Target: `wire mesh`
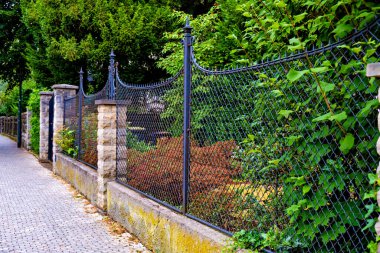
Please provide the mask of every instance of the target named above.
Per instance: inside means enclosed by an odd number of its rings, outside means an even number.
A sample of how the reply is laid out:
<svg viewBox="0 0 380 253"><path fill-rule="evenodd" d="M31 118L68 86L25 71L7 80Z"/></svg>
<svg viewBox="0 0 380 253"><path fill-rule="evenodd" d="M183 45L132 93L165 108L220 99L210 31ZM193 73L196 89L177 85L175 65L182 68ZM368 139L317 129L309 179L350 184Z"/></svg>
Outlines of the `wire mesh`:
<svg viewBox="0 0 380 253"><path fill-rule="evenodd" d="M80 161L97 170L97 125L98 127L97 118L97 107L95 104L95 100L107 99L109 86L107 83L102 90L95 94L89 95L84 94L83 89L81 89L76 96L65 99L64 106L64 125L66 129L73 131L70 137L75 140L74 147L76 151L68 155L74 156Z"/></svg>
<svg viewBox="0 0 380 253"><path fill-rule="evenodd" d="M74 149L70 152L75 152L73 153L69 153L69 151L65 148L61 151L68 155L77 157L78 147L78 143L79 121L79 98L80 94L78 93L76 96L64 99L64 129L66 130L67 136L62 136L63 137L74 143L69 143L65 144L67 145ZM62 132L60 132L61 134L62 135Z"/></svg>
<svg viewBox="0 0 380 253"><path fill-rule="evenodd" d="M91 95L84 95L83 100L82 112L81 125L81 130L80 151L77 159L94 168L97 168L98 155L97 150L97 139L98 119L98 115L97 106L94 101L102 99L107 99L108 82L105 87L99 92L95 94Z"/></svg>
<svg viewBox="0 0 380 253"><path fill-rule="evenodd" d="M76 96L69 98L65 99L64 104L64 126L72 130L77 131L78 127L78 116L79 118L78 112L79 114L78 107L79 95L77 94Z"/></svg>
<svg viewBox="0 0 380 253"><path fill-rule="evenodd" d="M183 77L181 71L172 78L160 83L146 84L142 85L126 84L116 75L117 122L118 126L117 135L117 178L118 182L129 186L160 201L178 209L182 203L182 148L183 142L181 138L182 132L182 117L175 118L168 115L168 104L170 99L175 98L176 107L174 108L176 115L182 115L183 105Z"/></svg>
<svg viewBox="0 0 380 253"><path fill-rule="evenodd" d="M366 63L379 60L379 24L375 23L372 27L345 41L320 49L295 55L287 58L250 67L223 71L211 71L199 66L194 59L192 78L190 192L189 214L215 225L228 232L236 232L243 229L264 232L279 232L292 239L293 247L305 252L365 252L373 233L363 229L366 225L366 207L375 202L364 197L371 188L368 183L363 183L378 165L375 143L379 135L375 125L378 105L375 96L377 84L368 80L364 75Z"/></svg>

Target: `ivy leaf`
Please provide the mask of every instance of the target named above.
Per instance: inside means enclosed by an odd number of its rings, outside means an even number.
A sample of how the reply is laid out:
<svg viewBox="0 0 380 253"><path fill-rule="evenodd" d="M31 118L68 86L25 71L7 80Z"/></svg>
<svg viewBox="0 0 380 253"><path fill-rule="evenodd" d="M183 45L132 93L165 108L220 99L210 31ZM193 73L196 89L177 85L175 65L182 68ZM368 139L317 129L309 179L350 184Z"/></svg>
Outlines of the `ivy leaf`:
<svg viewBox="0 0 380 253"><path fill-rule="evenodd" d="M289 146L293 145L293 143L297 141L299 139L303 137L300 135L297 136L293 136L285 137L286 141L286 144Z"/></svg>
<svg viewBox="0 0 380 253"><path fill-rule="evenodd" d="M243 15L245 17L251 18L252 16L253 15L249 12L244 12Z"/></svg>
<svg viewBox="0 0 380 253"><path fill-rule="evenodd" d="M280 161L280 159L275 159L277 160L272 160L268 161L268 164L271 164L278 165Z"/></svg>
<svg viewBox="0 0 380 253"><path fill-rule="evenodd" d="M334 115L329 118L331 121L335 120L339 122L341 122L343 120L347 119L347 115L345 111L342 112Z"/></svg>
<svg viewBox="0 0 380 253"><path fill-rule="evenodd" d="M304 13L302 13L298 15L293 16L295 24L296 23L301 22L303 20L307 14L305 11Z"/></svg>
<svg viewBox="0 0 380 253"><path fill-rule="evenodd" d="M309 73L309 70L305 70L299 71L292 69L291 68L287 75L287 79L291 82L297 81L299 79L303 76L305 75L303 74Z"/></svg>
<svg viewBox="0 0 380 253"><path fill-rule="evenodd" d="M368 205L365 205L365 208L368 210L366 214L365 213L365 218L368 218L375 210L377 204L372 204Z"/></svg>
<svg viewBox="0 0 380 253"><path fill-rule="evenodd" d="M324 121L330 118L331 114L330 112L328 113L327 113L316 118L311 121L314 122Z"/></svg>
<svg viewBox="0 0 380 253"><path fill-rule="evenodd" d="M322 89L322 90L326 93L330 91L334 90L335 86L335 84L333 83L329 83L321 81L320 83L320 87L318 84L317 87L317 92L320 93L321 93L321 87Z"/></svg>
<svg viewBox="0 0 380 253"><path fill-rule="evenodd" d="M310 69L312 73L321 73L326 72L330 69L327 67L315 67L317 68L312 68Z"/></svg>
<svg viewBox="0 0 380 253"><path fill-rule="evenodd" d="M342 24L337 25L337 27L331 32L337 35L339 37L343 37L345 36L352 31L354 27L352 25L348 24L346 24L342 23Z"/></svg>
<svg viewBox="0 0 380 253"><path fill-rule="evenodd" d="M304 185L302 189L303 195L304 195L308 193L311 189L311 186L309 185L305 185L305 187Z"/></svg>
<svg viewBox="0 0 380 253"><path fill-rule="evenodd" d="M282 91L278 90L272 90L271 93L275 95L276 98L284 95Z"/></svg>
<svg viewBox="0 0 380 253"><path fill-rule="evenodd" d="M367 117L367 116L371 110L371 108L379 103L377 99L375 99L373 100L367 101L364 108L358 113L358 117Z"/></svg>
<svg viewBox="0 0 380 253"><path fill-rule="evenodd" d="M377 220L378 219L371 219L367 220L367 225L361 230L364 231L366 230L374 227Z"/></svg>
<svg viewBox="0 0 380 253"><path fill-rule="evenodd" d="M321 234L321 237L324 244L327 244L328 242L336 240L339 235L345 233L346 231L346 230L345 226L339 223L334 223L332 226L331 230L329 230Z"/></svg>
<svg viewBox="0 0 380 253"><path fill-rule="evenodd" d="M284 116L286 118L288 118L290 114L294 112L295 111L289 110L282 110L277 114Z"/></svg>
<svg viewBox="0 0 380 253"><path fill-rule="evenodd" d="M364 194L363 200L368 199L376 199L377 195L377 191L376 190L372 190L369 192Z"/></svg>
<svg viewBox="0 0 380 253"><path fill-rule="evenodd" d="M371 185L375 183L376 182L378 178L376 174L370 173L369 175L368 173L369 182Z"/></svg>
<svg viewBox="0 0 380 253"><path fill-rule="evenodd" d="M340 141L340 145L339 149L344 153L342 154L347 154L353 146L354 144L354 136L350 133L349 133Z"/></svg>

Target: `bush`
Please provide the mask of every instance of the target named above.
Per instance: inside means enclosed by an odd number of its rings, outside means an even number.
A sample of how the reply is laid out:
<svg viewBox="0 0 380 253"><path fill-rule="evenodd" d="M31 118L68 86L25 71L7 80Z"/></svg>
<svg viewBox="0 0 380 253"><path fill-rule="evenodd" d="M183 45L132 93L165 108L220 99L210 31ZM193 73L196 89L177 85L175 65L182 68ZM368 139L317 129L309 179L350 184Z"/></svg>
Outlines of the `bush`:
<svg viewBox="0 0 380 253"><path fill-rule="evenodd" d="M162 138L158 139L156 148L148 151L140 151L133 148L128 148L127 159L128 169L126 177L128 184L136 188L171 204L179 207L182 203L182 165L183 161L182 146L182 137L176 138ZM227 184L233 184L233 180L239 173L239 168L232 165L230 159L233 149L237 147L231 140L224 142L220 142L208 147L200 147L193 141L191 146L192 152L192 159L198 162L192 163L190 174L191 180L191 189L190 198L195 198L199 195Z"/></svg>
<svg viewBox="0 0 380 253"><path fill-rule="evenodd" d="M75 131L65 127L59 130L58 131L58 135L57 144L62 151L64 153L74 158L77 158L78 154L78 148L75 144Z"/></svg>
<svg viewBox="0 0 380 253"><path fill-rule="evenodd" d="M30 132L31 150L38 155L39 151L40 129L40 94L41 90L40 88L33 80L29 79L29 80L24 81L23 86L27 86L30 87L31 92L30 93L29 98L27 102L27 108L32 112L31 121L30 120L31 126Z"/></svg>

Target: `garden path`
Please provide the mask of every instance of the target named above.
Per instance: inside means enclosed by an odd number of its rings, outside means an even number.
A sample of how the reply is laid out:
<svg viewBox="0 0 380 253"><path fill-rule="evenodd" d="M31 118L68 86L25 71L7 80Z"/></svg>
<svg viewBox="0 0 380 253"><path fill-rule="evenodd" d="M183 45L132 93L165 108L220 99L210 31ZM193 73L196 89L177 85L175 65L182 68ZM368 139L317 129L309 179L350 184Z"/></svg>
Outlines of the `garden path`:
<svg viewBox="0 0 380 253"><path fill-rule="evenodd" d="M0 135L0 253L17 252L31 252L35 253L58 252L133 252L149 252L137 240L127 233L119 235L110 232L109 223L104 222L105 217L91 210L96 209L77 194L66 184L47 169L41 166L36 158L25 150L17 148L15 143L6 137Z"/></svg>

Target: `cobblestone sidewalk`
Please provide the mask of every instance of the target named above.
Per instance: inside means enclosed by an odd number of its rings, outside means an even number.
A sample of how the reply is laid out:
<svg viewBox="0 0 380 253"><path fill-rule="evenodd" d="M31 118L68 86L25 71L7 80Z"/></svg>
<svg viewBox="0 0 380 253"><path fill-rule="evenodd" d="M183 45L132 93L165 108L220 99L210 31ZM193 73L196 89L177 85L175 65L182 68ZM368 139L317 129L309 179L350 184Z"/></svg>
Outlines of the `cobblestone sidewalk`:
<svg viewBox="0 0 380 253"><path fill-rule="evenodd" d="M85 199L75 198L66 185L59 180L48 170L40 165L35 157L24 150L16 148L16 143L5 137L0 135L0 253L17 252L39 253L54 252L130 252L149 252L127 233L120 235L111 234L102 220L103 218L100 214L86 212Z"/></svg>

